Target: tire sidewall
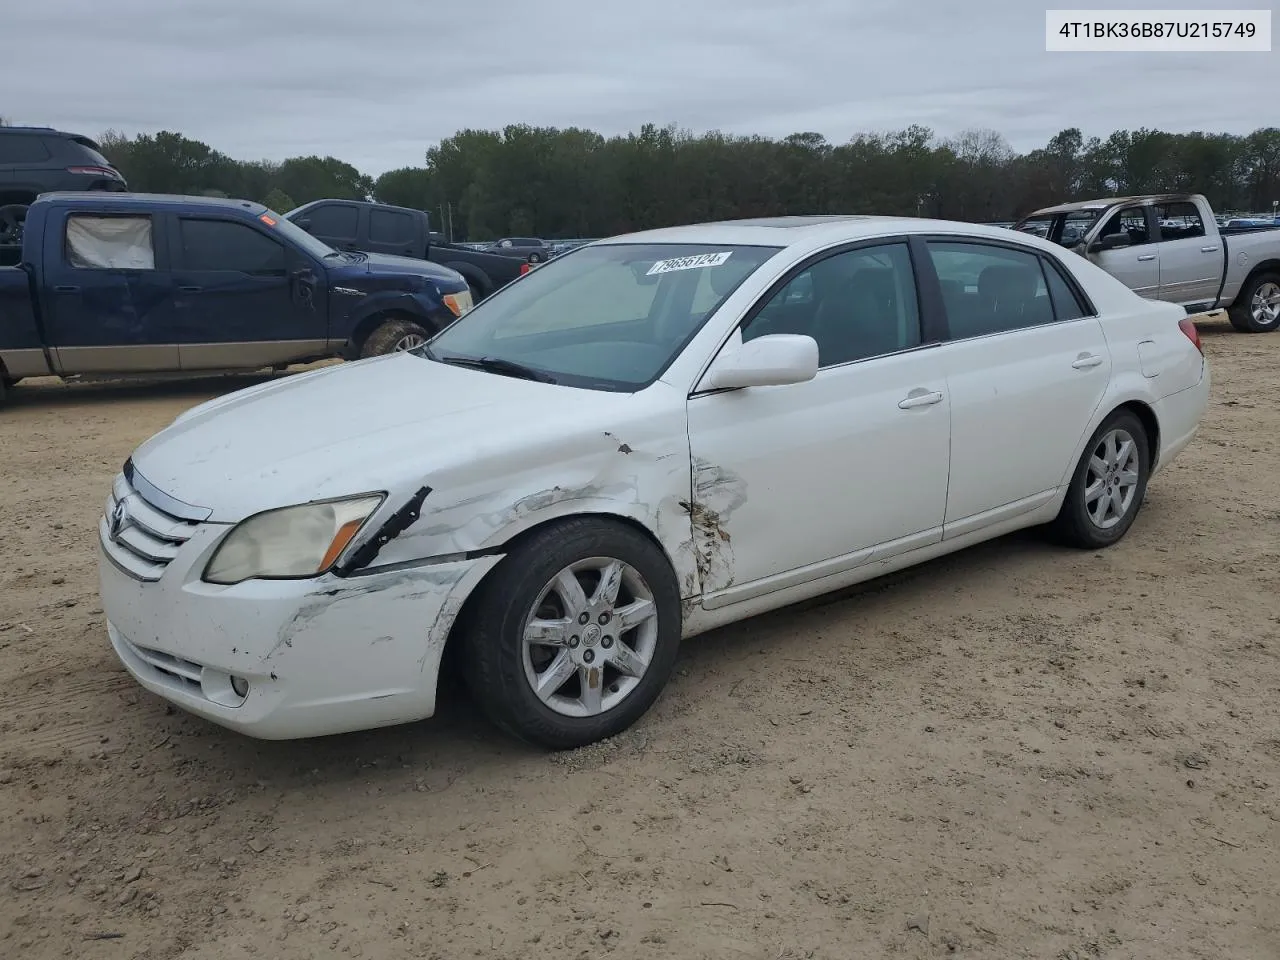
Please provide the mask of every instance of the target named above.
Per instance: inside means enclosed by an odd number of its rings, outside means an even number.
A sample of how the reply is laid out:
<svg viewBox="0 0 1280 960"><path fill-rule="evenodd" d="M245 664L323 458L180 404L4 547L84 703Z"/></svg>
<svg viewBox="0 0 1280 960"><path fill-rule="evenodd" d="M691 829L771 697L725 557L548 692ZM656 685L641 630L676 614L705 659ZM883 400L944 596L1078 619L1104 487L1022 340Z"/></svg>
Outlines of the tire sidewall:
<svg viewBox="0 0 1280 960"><path fill-rule="evenodd" d="M1132 412L1125 410L1114 413L1103 422L1091 436L1079 460L1067 494L1066 508L1072 512L1076 527L1087 537L1093 547L1100 548L1112 545L1122 539L1133 524L1144 502L1150 474L1152 459L1149 436L1140 418ZM1115 526L1105 530L1095 525L1089 515L1084 495L1090 457L1104 435L1116 428L1125 429L1138 445L1140 462L1138 483L1133 502L1126 516Z"/></svg>
<svg viewBox="0 0 1280 960"><path fill-rule="evenodd" d="M394 352L392 348L397 341L406 335L414 333L419 334L428 340L431 334L423 325L403 317L394 317L384 321L374 328L366 338L359 351L359 358L364 359Z"/></svg>
<svg viewBox="0 0 1280 960"><path fill-rule="evenodd" d="M487 581L472 630L468 633L468 661L481 661L485 668L473 681L473 692L483 703L487 701L500 726L521 739L558 749L571 748L616 735L629 727L648 711L667 683L678 655L681 631L681 606L678 582L663 551L642 534L614 521L581 518L525 543L503 561ZM525 676L523 643L524 626L538 596L555 575L574 562L593 556L608 556L628 564L643 576L654 598L658 617L658 640L647 672L628 697L620 704L595 717L576 718L560 715L540 700Z"/></svg>
<svg viewBox="0 0 1280 960"><path fill-rule="evenodd" d="M1252 301L1255 294L1262 285L1269 283L1280 284L1280 274L1267 272L1259 275L1249 282L1245 290L1240 297L1240 318L1244 328L1248 332L1263 333L1273 332L1280 329L1280 319L1269 325L1261 325L1252 316Z"/></svg>

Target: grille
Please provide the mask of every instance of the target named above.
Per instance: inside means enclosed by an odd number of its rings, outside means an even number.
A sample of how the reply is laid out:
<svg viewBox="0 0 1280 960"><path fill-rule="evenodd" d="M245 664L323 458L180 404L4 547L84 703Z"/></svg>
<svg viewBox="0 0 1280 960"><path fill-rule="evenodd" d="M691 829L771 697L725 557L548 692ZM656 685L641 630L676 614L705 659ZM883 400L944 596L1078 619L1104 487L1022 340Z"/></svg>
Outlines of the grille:
<svg viewBox="0 0 1280 960"><path fill-rule="evenodd" d="M123 570L138 580L157 581L180 548L195 533L198 523L173 516L148 503L128 482L123 473L116 477L99 524L100 537L104 551ZM118 529L113 534L112 527L122 504L124 509Z"/></svg>

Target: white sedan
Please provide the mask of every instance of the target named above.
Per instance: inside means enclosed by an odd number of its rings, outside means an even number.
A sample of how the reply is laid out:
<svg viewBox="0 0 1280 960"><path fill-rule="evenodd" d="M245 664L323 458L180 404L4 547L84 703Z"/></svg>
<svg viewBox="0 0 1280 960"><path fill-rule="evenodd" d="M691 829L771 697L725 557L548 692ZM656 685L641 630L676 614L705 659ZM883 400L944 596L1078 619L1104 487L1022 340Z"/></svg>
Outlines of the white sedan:
<svg viewBox="0 0 1280 960"><path fill-rule="evenodd" d="M431 717L445 645L455 649L474 698L503 730L550 748L571 748L619 733L645 713L668 680L681 638L937 557L1024 527L1046 525L1068 544L1093 550L1116 544L1135 523L1149 479L1191 441L1208 400L1209 375L1195 328L1177 306L1142 299L1097 267L1040 239L994 227L900 218L798 217L689 226L616 237L579 248L518 279L417 349L277 380L198 405L138 448L116 480L100 525L102 599L113 649L140 684L186 710L257 738L304 738Z"/></svg>

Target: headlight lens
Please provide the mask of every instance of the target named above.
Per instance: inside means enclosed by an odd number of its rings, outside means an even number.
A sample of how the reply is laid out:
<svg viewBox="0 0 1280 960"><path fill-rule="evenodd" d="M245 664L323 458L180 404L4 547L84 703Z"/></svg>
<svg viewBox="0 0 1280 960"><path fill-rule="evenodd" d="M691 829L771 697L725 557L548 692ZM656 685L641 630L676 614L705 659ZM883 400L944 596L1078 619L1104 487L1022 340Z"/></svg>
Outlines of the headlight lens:
<svg viewBox="0 0 1280 960"><path fill-rule="evenodd" d="M470 290L466 290L458 293L452 293L443 295L443 300L446 305L455 316L455 318L461 316L472 308L473 302Z"/></svg>
<svg viewBox="0 0 1280 960"><path fill-rule="evenodd" d="M206 567L202 578L207 582L228 585L251 579L304 578L318 575L331 568L382 501L383 495L377 494L336 501L312 503L267 511L244 520L223 540Z"/></svg>

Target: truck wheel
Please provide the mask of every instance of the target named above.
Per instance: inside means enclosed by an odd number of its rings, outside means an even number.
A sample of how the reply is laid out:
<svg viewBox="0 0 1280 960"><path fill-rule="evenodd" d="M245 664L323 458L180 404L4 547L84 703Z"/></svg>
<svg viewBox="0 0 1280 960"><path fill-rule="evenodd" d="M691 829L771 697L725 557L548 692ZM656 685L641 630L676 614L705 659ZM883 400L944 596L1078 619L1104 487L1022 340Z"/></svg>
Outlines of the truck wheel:
<svg viewBox="0 0 1280 960"><path fill-rule="evenodd" d="M544 255L538 252L533 252L528 257L528 262L532 264L541 263L544 259Z"/></svg>
<svg viewBox="0 0 1280 960"><path fill-rule="evenodd" d="M425 328L413 321L400 317L393 317L386 320L373 330L365 340L360 350L361 359L412 349L424 343L431 335Z"/></svg>
<svg viewBox="0 0 1280 960"><path fill-rule="evenodd" d="M1280 274L1263 272L1248 280L1228 312L1231 325L1239 331L1252 333L1273 332L1280 328Z"/></svg>
<svg viewBox="0 0 1280 960"><path fill-rule="evenodd" d="M20 246L22 242L24 225L28 206L21 204L7 204L0 207L0 245L13 245Z"/></svg>
<svg viewBox="0 0 1280 960"><path fill-rule="evenodd" d="M647 712L667 682L674 666L682 633L679 583L663 551L643 534L619 522L596 517L576 517L542 528L512 550L478 589L465 633L462 664L468 688L486 715L505 732L528 742L556 750L573 749L621 733Z"/></svg>

